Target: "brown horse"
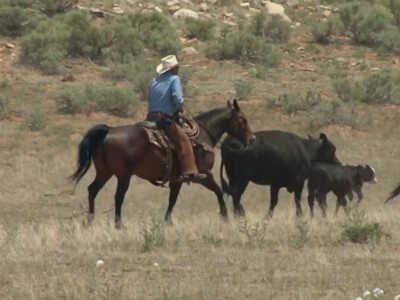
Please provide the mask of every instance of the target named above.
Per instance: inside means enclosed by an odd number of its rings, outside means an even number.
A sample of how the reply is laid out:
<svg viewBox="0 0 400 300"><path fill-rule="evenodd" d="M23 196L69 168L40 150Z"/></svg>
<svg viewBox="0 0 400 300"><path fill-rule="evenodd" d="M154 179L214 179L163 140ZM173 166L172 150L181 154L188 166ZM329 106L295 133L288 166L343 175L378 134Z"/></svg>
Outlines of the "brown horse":
<svg viewBox="0 0 400 300"><path fill-rule="evenodd" d="M89 169L93 160L96 171L96 176L94 180L88 187L88 199L89 205L88 224L94 219L94 206L95 198L99 191L114 174L118 181L115 196L115 225L117 229L121 224L121 209L125 194L129 187L131 176L135 175L153 183L164 179L165 168L167 164L166 151L159 148L149 143L143 128L136 125L131 125L115 127L110 127L106 125L96 125L87 132L80 143L78 149L78 162L76 172L69 177L77 184ZM232 105L228 100L228 107L215 109L199 115L194 118L199 125L200 131L194 147L194 151L198 168L201 173L206 173L208 177L198 182L216 194L220 208L220 213L223 217L227 217L227 211L222 192L211 172L214 162L214 152L212 151L223 134L227 133L245 144L252 142L255 138L248 124L245 116L235 99ZM171 223L171 215L183 182L177 180L180 176L180 169L175 153L172 158L172 168L169 183L170 190L169 199L169 205L165 215L165 220Z"/></svg>

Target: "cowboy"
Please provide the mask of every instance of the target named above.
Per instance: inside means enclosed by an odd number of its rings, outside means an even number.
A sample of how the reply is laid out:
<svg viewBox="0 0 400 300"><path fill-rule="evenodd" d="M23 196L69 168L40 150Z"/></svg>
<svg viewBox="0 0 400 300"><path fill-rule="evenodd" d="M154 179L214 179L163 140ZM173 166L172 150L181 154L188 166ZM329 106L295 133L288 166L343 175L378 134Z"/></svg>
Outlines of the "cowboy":
<svg viewBox="0 0 400 300"><path fill-rule="evenodd" d="M173 141L177 152L181 170L182 177L182 181L197 181L206 178L207 175L199 173L195 161L192 145L183 128L179 126L174 118L178 112L183 112L183 106L184 102L180 80L178 76L179 65L175 55L170 55L161 59L161 63L156 67L157 76L151 80L148 90L148 109L147 120L156 122L158 128L162 128Z"/></svg>

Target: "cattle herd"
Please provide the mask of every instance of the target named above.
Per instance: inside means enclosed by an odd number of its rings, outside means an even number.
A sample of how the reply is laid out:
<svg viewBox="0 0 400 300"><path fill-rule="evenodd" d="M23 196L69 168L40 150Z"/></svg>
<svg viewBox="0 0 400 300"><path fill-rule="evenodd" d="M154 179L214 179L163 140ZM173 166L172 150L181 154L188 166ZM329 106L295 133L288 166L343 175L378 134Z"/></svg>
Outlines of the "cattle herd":
<svg viewBox="0 0 400 300"><path fill-rule="evenodd" d="M342 165L336 156L336 148L324 133L320 134L319 138L303 138L293 133L281 131L255 131L256 141L249 147L244 149L241 143L229 136L223 142L221 146L221 158L220 174L223 192L232 196L235 215L243 216L245 212L240 200L249 182L262 185L270 185L270 204L269 213L271 217L278 200L278 193L281 188L286 188L288 192L294 192L294 198L296 205L296 214L301 216L302 210L300 201L304 183L308 178L308 201L312 217L315 198L321 208L324 216L326 215L326 194L331 191L337 196L336 213L341 205L346 210L347 201L346 196L351 200L353 199L353 190L358 196L358 203L363 199L362 186L364 182L377 183L376 174L373 168L368 165L360 165L356 166ZM223 176L224 166L228 180L227 182Z"/></svg>

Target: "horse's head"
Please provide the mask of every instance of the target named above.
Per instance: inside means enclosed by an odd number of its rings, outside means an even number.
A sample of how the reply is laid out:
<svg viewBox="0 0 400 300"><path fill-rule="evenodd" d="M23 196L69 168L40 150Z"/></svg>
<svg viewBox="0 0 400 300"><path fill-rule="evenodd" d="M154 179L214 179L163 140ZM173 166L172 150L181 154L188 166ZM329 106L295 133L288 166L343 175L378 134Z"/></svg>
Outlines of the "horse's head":
<svg viewBox="0 0 400 300"><path fill-rule="evenodd" d="M255 136L250 128L248 124L247 119L243 112L242 112L236 99L233 100L233 106L229 100L227 105L230 110L230 115L227 133L231 136L234 137L245 145L251 144L255 140Z"/></svg>

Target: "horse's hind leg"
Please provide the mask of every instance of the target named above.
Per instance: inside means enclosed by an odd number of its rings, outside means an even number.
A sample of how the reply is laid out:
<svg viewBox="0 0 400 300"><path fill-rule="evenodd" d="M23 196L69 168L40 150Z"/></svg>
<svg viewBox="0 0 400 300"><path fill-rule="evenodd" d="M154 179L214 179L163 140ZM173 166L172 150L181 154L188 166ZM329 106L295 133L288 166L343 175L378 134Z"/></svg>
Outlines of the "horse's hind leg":
<svg viewBox="0 0 400 300"><path fill-rule="evenodd" d="M207 172L207 178L203 179L204 180L199 181L199 183L216 194L218 201L220 209L220 213L223 218L227 220L227 210L225 202L224 202L222 190L216 182L211 172Z"/></svg>
<svg viewBox="0 0 400 300"><path fill-rule="evenodd" d="M168 204L168 206L166 214L164 219L167 223L172 224L171 217L172 212L177 200L179 192L181 188L182 184L182 182L172 182L174 183L170 183L169 206Z"/></svg>
<svg viewBox="0 0 400 300"><path fill-rule="evenodd" d="M94 180L88 187L88 198L89 206L87 218L88 225L90 225L94 218L95 204L95 199L97 195L100 190L110 178L111 176L112 175L107 172L97 172Z"/></svg>
<svg viewBox="0 0 400 300"><path fill-rule="evenodd" d="M127 175L127 176L118 178L117 189L115 195L115 227L116 229L120 229L122 225L121 218L121 208L124 200L125 194L129 187L131 175Z"/></svg>

